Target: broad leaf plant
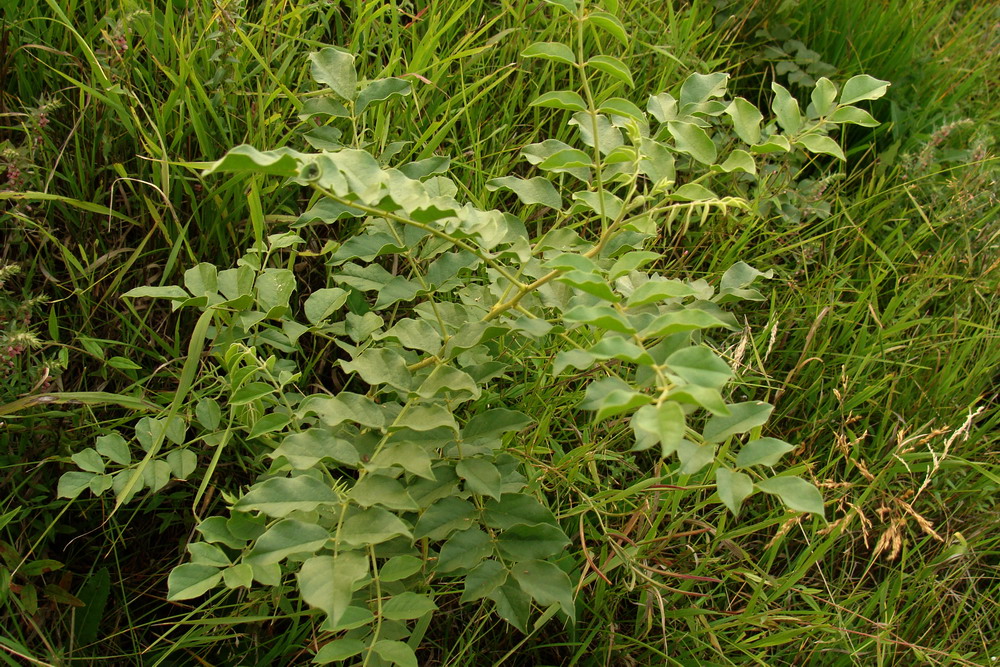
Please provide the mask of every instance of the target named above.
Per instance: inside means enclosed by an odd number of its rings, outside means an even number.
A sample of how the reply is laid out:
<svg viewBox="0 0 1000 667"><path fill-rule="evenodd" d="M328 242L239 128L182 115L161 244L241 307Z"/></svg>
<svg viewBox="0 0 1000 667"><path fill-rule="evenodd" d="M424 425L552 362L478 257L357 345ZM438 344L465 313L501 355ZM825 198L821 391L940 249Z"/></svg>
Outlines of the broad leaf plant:
<svg viewBox="0 0 1000 667"><path fill-rule="evenodd" d="M238 146L206 171L277 178L313 193L312 203L289 232L264 235L262 215L254 219L257 241L233 268L201 263L186 272L182 286L136 288L124 296L170 299L175 307L200 310L174 400L158 415L140 418L129 435L113 431L72 457L80 469L63 475L59 495L113 492L118 508L144 489L154 492L201 469L196 508L228 449L254 442L266 452L257 482L228 500L229 514L201 519L186 561L169 576L169 599L190 600L217 588L275 590L317 609L329 638L314 660L417 665L414 647L437 605L435 581L457 582L463 605L489 600L503 619L526 632L534 607L575 619L572 541L530 481L534 473L509 449L534 417L497 400L488 388L530 356L551 358L550 375L588 382L579 410L597 420L628 420L635 451L652 450L666 462L660 479L702 474L732 514L757 491L773 495L791 510L824 515L819 489L800 477L772 471L793 445L760 434L773 406L759 401L730 402L733 368L710 345L711 332L738 330L729 303L763 299L756 283L772 275L738 262L717 283L662 275L654 242L673 222L699 220L714 214L751 215L762 171L819 154L846 159L830 132L844 123L877 124L856 102L880 98L888 83L857 75L841 87L820 77L805 108L783 86L772 84L771 123L750 101L729 95L727 73L691 74L676 90L652 95L641 107L625 96L634 84L634 73L616 56L583 53L586 30L629 43L614 1L593 7L574 0L547 0L575 29L576 43L538 42L524 49L525 68L543 60L568 69L576 88L544 92L532 104L564 116L574 130L574 143L549 139L523 147L524 170L487 183L489 190L510 190L528 210L543 212L551 223L542 234L530 234L524 220L506 211L483 210L464 200L443 156L393 165L399 145L373 155L357 127L385 101L411 94L405 79L359 80L351 54L332 47L310 54L310 68L318 89L309 95L301 116L321 124L305 137L316 152ZM303 295L294 267L305 243L299 228L356 220L354 235L323 248L330 284ZM325 342L343 380L340 391L305 391L295 357L307 337Z"/></svg>

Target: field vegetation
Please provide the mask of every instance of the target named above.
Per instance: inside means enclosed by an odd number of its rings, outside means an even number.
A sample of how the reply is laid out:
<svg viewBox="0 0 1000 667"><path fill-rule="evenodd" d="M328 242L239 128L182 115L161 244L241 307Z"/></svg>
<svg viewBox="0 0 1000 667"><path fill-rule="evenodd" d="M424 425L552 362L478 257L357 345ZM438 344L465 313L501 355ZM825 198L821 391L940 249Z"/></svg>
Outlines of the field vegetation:
<svg viewBox="0 0 1000 667"><path fill-rule="evenodd" d="M378 665L987 665L1000 658L1000 112L1000 11L993 2L677 0L219 0L190 3L171 0L4 2L0 46L0 656L2 664L281 665L323 663Z"/></svg>

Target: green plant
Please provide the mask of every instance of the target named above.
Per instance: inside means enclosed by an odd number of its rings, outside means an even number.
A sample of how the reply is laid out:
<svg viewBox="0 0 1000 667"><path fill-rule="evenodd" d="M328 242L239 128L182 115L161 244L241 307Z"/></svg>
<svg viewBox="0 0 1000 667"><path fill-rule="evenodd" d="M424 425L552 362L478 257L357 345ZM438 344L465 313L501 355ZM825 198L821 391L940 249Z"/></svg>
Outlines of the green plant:
<svg viewBox="0 0 1000 667"><path fill-rule="evenodd" d="M881 97L888 84L860 75L842 89L820 78L804 115L789 92L775 83L772 124L747 99L727 97L727 74L692 74L674 92L651 96L644 111L618 93L634 83L629 67L611 55L584 56L586 30L624 42L630 39L608 0L602 9L551 0L570 19L575 43L536 42L521 54L573 72L578 86L539 95L533 106L571 112L577 146L553 139L527 145L521 155L543 175L495 177L485 187L512 192L538 215L534 234L520 217L461 202L445 158L433 157L390 167L392 151L373 156L359 127L378 104L409 92L409 83L393 78L359 82L352 55L330 47L310 55L313 78L325 88L310 95L306 113L327 123L306 138L319 153L237 147L208 171L278 177L312 190L313 200L298 226L360 219L360 229L348 238L307 255L298 232L265 234L263 209L251 204L255 243L231 269L201 263L185 272L183 286L133 288L126 296L167 298L178 308L200 309L176 393L161 414L135 423L134 438L144 452L136 461L129 440L115 431L72 458L80 468L61 477L59 495L114 491L116 510L145 488L155 492L176 479L197 476L200 486L192 505L199 506L224 454L236 449L262 472L245 493L226 493L231 515L207 517L197 526L202 540L187 545L192 559L170 574L170 599L192 599L216 587L247 590L264 609L271 603L254 589L270 588L285 612L301 601L326 613L320 630L337 634L314 658L323 663L364 654L365 663L417 664L414 651L448 581L462 581L461 603L490 599L501 617L522 630L528 629L532 604L571 620L576 616L572 578L579 560L564 551L570 540L538 492L539 471L520 456L516 434L533 425L508 387L513 370L528 366L587 386L581 408L610 430L628 421L635 451L655 450L647 486L679 481L689 488L713 488L733 514L757 490L774 495L790 509L824 515L819 490L797 475L764 473L793 446L760 434L772 408L761 401L730 402L731 366L710 347L712 331L738 328L724 305L763 298L754 283L768 274L736 262L714 287L703 279L687 282L658 275L662 254L648 249L674 224L750 211L760 164L779 166L805 161L805 152L845 158L828 131L843 123L875 124L854 102ZM296 302L298 262L323 256L328 280ZM298 358L304 342L331 358L330 376L305 385ZM212 460L200 470L198 450L208 448Z"/></svg>

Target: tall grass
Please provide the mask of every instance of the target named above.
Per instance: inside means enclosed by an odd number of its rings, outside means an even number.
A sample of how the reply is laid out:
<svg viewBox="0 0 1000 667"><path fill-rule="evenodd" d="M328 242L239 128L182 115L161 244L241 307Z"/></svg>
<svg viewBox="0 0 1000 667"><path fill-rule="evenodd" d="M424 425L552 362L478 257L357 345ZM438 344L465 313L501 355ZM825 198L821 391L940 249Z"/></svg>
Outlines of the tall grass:
<svg viewBox="0 0 1000 667"><path fill-rule="evenodd" d="M740 313L748 327L723 345L742 372L742 394L777 403L771 434L797 444L793 463L833 500L830 525L784 514L764 498L747 505L737 522L715 509L706 491L648 488L640 481L656 460L627 450L625 429L556 422L557 407L578 403L580 390L531 368L505 391L517 396L539 425L516 449L593 566L579 584L583 619L571 629L550 621L523 638L481 610L438 615L421 646L429 664L879 664L983 664L998 653L998 542L1000 317L995 305L1000 285L996 86L989 85L999 60L996 9L970 3L854 3L820 0L769 13L763 20L784 23L844 76L865 71L895 84L877 117L891 121L887 142L852 134L855 171L827 192L827 217L710 220L681 238L664 238L671 275L716 278L738 259L778 273L769 303ZM305 55L331 43L352 50L365 77L402 76L413 82L413 99L356 129L377 151L400 140L400 160L448 154L467 195L482 206L511 206L484 182L518 170L517 151L527 143L567 131L528 103L541 90L558 86L558 69L521 63L517 54L530 42L562 36L538 3L522 0L445 0L421 9L416 2L354 2L47 2L5 6L0 67L0 144L25 175L22 183L0 192L0 262L20 261L25 292L47 295L48 304L34 306L34 329L61 366L54 389L108 392L121 400L169 401L184 361L183 322L158 307L132 311L117 297L132 286L170 283L199 259L227 265L263 230L281 229L307 205L294 190L251 181L201 180L200 166L238 143L303 148L310 125L298 116L311 88ZM0 397L0 660L12 665L110 661L122 664L294 664L307 661L318 632L306 611L265 595L209 598L191 607L164 602L165 578L190 536L190 489L177 486L114 514L97 500L56 501L53 482L70 455L133 414L113 404L58 403L14 410L18 395ZM693 71L728 70L750 87L760 80L760 41L745 31L759 2L736 10L736 22L716 21L709 3L623 1L619 12L633 37L625 59L639 75L633 99L669 88ZM250 453L220 463L234 487L251 477ZM305 230L315 250L343 230ZM305 260L297 269L322 281L324 269ZM212 491L198 512L209 515L218 494Z"/></svg>

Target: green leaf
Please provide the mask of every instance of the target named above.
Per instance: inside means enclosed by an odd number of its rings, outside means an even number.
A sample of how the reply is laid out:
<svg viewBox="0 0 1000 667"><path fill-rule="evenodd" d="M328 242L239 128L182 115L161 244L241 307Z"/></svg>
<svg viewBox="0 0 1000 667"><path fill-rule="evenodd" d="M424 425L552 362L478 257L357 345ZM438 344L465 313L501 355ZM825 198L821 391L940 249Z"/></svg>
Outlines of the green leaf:
<svg viewBox="0 0 1000 667"><path fill-rule="evenodd" d="M453 532L457 530L465 530L472 526L474 521L478 514L476 509L470 502L454 497L447 497L435 502L420 516L414 528L414 534L417 539L427 538L434 541L444 539Z"/></svg>
<svg viewBox="0 0 1000 667"><path fill-rule="evenodd" d="M421 571L424 565L424 560L415 556L407 555L394 556L385 562L379 569L378 578L383 582L392 582L401 580L413 575Z"/></svg>
<svg viewBox="0 0 1000 667"><path fill-rule="evenodd" d="M704 129L692 123L680 121L670 121L667 125L670 133L674 139L677 150L690 155L698 161L707 164L713 164L717 157L717 150L715 145Z"/></svg>
<svg viewBox="0 0 1000 667"><path fill-rule="evenodd" d="M311 98L304 101L301 111L298 116L301 121L307 121L316 116L349 118L350 114L346 108L339 102L328 96Z"/></svg>
<svg viewBox="0 0 1000 667"><path fill-rule="evenodd" d="M417 394L424 398L430 399L440 396L444 396L454 401L464 401L478 398L480 394L479 387L471 376L462 371L447 365L442 364L435 367L431 373L423 382L417 390Z"/></svg>
<svg viewBox="0 0 1000 667"><path fill-rule="evenodd" d="M499 500L500 496L501 482L500 473L492 463L484 459L478 458L468 458L460 460L456 467L457 474L466 481L466 489L475 493L492 497Z"/></svg>
<svg viewBox="0 0 1000 667"><path fill-rule="evenodd" d="M271 384L260 382L252 382L238 389L228 401L229 405L244 405L252 402L270 394L275 391L275 387Z"/></svg>
<svg viewBox="0 0 1000 667"><path fill-rule="evenodd" d="M847 105L863 100L872 100L880 98L884 95L890 83L886 81L879 80L865 74L851 77L844 86L840 100L840 105Z"/></svg>
<svg viewBox="0 0 1000 667"><path fill-rule="evenodd" d="M312 662L316 664L327 664L344 660L360 653L366 648L366 644L362 641L357 639L348 639L344 638L331 641L322 646L313 658Z"/></svg>
<svg viewBox="0 0 1000 667"><path fill-rule="evenodd" d="M382 615L389 620L407 620L416 619L434 611L438 608L435 602L427 596L411 592L404 592L393 596L382 604Z"/></svg>
<svg viewBox="0 0 1000 667"><path fill-rule="evenodd" d="M131 463L131 452L125 439L118 432L114 432L96 438L96 451L103 456L111 461L120 465L126 466Z"/></svg>
<svg viewBox="0 0 1000 667"><path fill-rule="evenodd" d="M634 428L654 435L661 445L661 454L664 458L673 453L685 435L685 416L680 406L672 401L666 401L659 406L647 405L642 407L636 412L632 422Z"/></svg>
<svg viewBox="0 0 1000 667"><path fill-rule="evenodd" d="M354 63L354 56L346 52L331 47L327 47L317 52L310 53L311 71L312 78L318 83L325 85L340 97L348 101L354 101L357 96L357 76Z"/></svg>
<svg viewBox="0 0 1000 667"><path fill-rule="evenodd" d="M563 319L570 322L581 322L612 331L629 334L635 333L633 326L625 317L610 306L575 306L563 314Z"/></svg>
<svg viewBox="0 0 1000 667"><path fill-rule="evenodd" d="M451 411L439 404L423 404L410 408L407 412L406 427L415 431L430 431L434 429L444 427L449 429L456 433L460 431Z"/></svg>
<svg viewBox="0 0 1000 667"><path fill-rule="evenodd" d="M742 473L732 471L724 467L718 467L716 471L716 486L720 499L734 515L738 515L740 507L744 500L753 493L753 483L750 477Z"/></svg>
<svg viewBox="0 0 1000 667"><path fill-rule="evenodd" d="M184 284L188 291L194 296L214 296L218 291L218 272L216 266L208 263L203 262L187 270L184 274Z"/></svg>
<svg viewBox="0 0 1000 667"><path fill-rule="evenodd" d="M749 401L728 405L731 414L727 416L712 416L704 427L703 436L707 442L722 442L732 435L746 432L755 427L763 425L767 420L774 408L770 404L759 401Z"/></svg>
<svg viewBox="0 0 1000 667"><path fill-rule="evenodd" d="M72 455L71 458L78 467L85 471L100 474L105 472L105 465L102 458L95 449L88 447Z"/></svg>
<svg viewBox="0 0 1000 667"><path fill-rule="evenodd" d="M333 427L345 422L351 422L374 428L381 429L385 424L385 417L380 406L369 397L345 391L333 397L322 395L312 395L303 400L296 412L296 417L305 417L308 413L313 412L319 416L326 425Z"/></svg>
<svg viewBox="0 0 1000 667"><path fill-rule="evenodd" d="M794 143L812 152L827 154L846 162L846 157L839 145L831 137L815 134L808 134L798 138Z"/></svg>
<svg viewBox="0 0 1000 667"><path fill-rule="evenodd" d="M614 280L654 261L659 259L663 256L659 253L648 251L639 250L628 252L617 259L608 272L609 279ZM631 296L629 300L631 303Z"/></svg>
<svg viewBox="0 0 1000 667"><path fill-rule="evenodd" d="M99 474L91 478L89 486L91 491L95 496L99 496L114 486L114 482L112 475Z"/></svg>
<svg viewBox="0 0 1000 667"><path fill-rule="evenodd" d="M605 279L600 275L596 273L587 273L580 271L574 270L563 274L557 278L558 281L571 285L582 291L597 297L606 301L616 302L620 299L612 290Z"/></svg>
<svg viewBox="0 0 1000 667"><path fill-rule="evenodd" d="M497 546L503 555L516 561L521 561L547 558L561 552L569 543L568 539L560 528L549 524L539 524L535 525L516 525L502 532L497 541Z"/></svg>
<svg viewBox="0 0 1000 667"><path fill-rule="evenodd" d="M491 500L484 505L483 520L487 526L500 530L506 530L517 525L534 525L546 523L557 527L557 522L551 511L530 495L508 493L503 495L499 501Z"/></svg>
<svg viewBox="0 0 1000 667"><path fill-rule="evenodd" d="M219 568L202 564L186 563L174 568L168 578L168 591L167 600L172 601L184 600L198 597L218 585L222 578L222 572Z"/></svg>
<svg viewBox="0 0 1000 667"><path fill-rule="evenodd" d="M349 496L362 507L368 507L378 504L393 510L402 511L418 511L419 507L400 482L395 479L376 474L368 474L358 481L351 490Z"/></svg>
<svg viewBox="0 0 1000 667"><path fill-rule="evenodd" d="M460 569L472 569L493 554L492 540L485 532L478 528L474 527L468 530L455 533L442 547L438 558L436 570L441 573L445 573Z"/></svg>
<svg viewBox="0 0 1000 667"><path fill-rule="evenodd" d="M547 607L554 604L558 604L562 610L569 618L572 623L575 619L575 606L573 600L573 585L568 575L553 563L541 560L533 560L518 563L512 567L510 573L520 586L522 590L533 598L540 606Z"/></svg>
<svg viewBox="0 0 1000 667"><path fill-rule="evenodd" d="M251 550L244 557L246 563L263 566L277 563L293 554L311 554L322 548L330 538L329 533L319 524L290 519L284 519L274 524L259 537Z"/></svg>
<svg viewBox="0 0 1000 667"><path fill-rule="evenodd" d="M705 201L717 199L717 195L710 190L699 184L688 182L669 195L669 199L675 201Z"/></svg>
<svg viewBox="0 0 1000 667"><path fill-rule="evenodd" d="M178 479L185 480L197 469L197 456L194 451L187 449L173 450L166 455L165 459L171 469L173 476Z"/></svg>
<svg viewBox="0 0 1000 667"><path fill-rule="evenodd" d="M292 468L298 470L306 470L315 466L320 460L327 458L350 465L355 465L361 460L357 451L351 443L343 439L335 437L327 431L321 428L311 428L303 432L287 436L276 449L267 455L272 458L284 457Z"/></svg>
<svg viewBox="0 0 1000 667"><path fill-rule="evenodd" d="M648 177L654 186L664 187L675 182L676 178L675 160L673 155L664 145L642 136L640 144L641 148L639 163L639 171Z"/></svg>
<svg viewBox="0 0 1000 667"><path fill-rule="evenodd" d="M733 121L733 127L736 131L736 135L745 142L751 145L760 142L760 123L764 118L763 114L754 106L741 97L736 97L726 108L726 112Z"/></svg>
<svg viewBox="0 0 1000 667"><path fill-rule="evenodd" d="M673 389L667 394L667 398L678 402L701 406L713 414L725 416L731 414L718 390L698 385L682 385Z"/></svg>
<svg viewBox="0 0 1000 667"><path fill-rule="evenodd" d="M418 667L418 662L414 651L410 646L403 642L394 640L382 639L372 644L372 649L378 656L384 660L400 667Z"/></svg>
<svg viewBox="0 0 1000 667"><path fill-rule="evenodd" d="M341 632L347 630L355 629L372 623L376 619L369 608L351 605L346 608L337 623L331 623L328 618L319 628L325 632Z"/></svg>
<svg viewBox="0 0 1000 667"><path fill-rule="evenodd" d="M284 147L277 150L262 152L249 145L240 145L228 151L223 158L211 164L203 173L206 175L219 172L232 173L248 172L262 174L281 176L290 178L298 175L301 163L306 159L306 155ZM133 294L133 290L124 296L165 296L149 294ZM182 290L178 287L166 289Z"/></svg>
<svg viewBox="0 0 1000 667"><path fill-rule="evenodd" d="M587 107L586 103L577 92L565 90L547 92L534 99L528 106L537 106L561 109L575 111L585 111Z"/></svg>
<svg viewBox="0 0 1000 667"><path fill-rule="evenodd" d="M734 149L720 166L723 171L729 173L740 170L753 175L756 174L756 166L753 158L748 152L738 149Z"/></svg>
<svg viewBox="0 0 1000 667"><path fill-rule="evenodd" d="M246 546L247 540L239 538L232 533L225 518L220 516L215 517L211 517L201 522L195 529L202 534L203 539L209 542L218 542L234 549L242 549Z"/></svg>
<svg viewBox="0 0 1000 667"><path fill-rule="evenodd" d="M468 573L465 579L463 593L459 602L465 604L485 597L504 584L507 578L507 570L499 563L493 560L488 560L483 562Z"/></svg>
<svg viewBox="0 0 1000 667"><path fill-rule="evenodd" d="M691 74L682 84L679 95L679 103L682 114L691 113L690 106L698 105L707 101L711 98L725 96L729 74L716 72L705 75L698 73Z"/></svg>
<svg viewBox="0 0 1000 667"><path fill-rule="evenodd" d="M645 115L637 106L628 100L617 97L611 97L600 104L598 111L609 115L617 115L634 120L643 127L647 121Z"/></svg>
<svg viewBox="0 0 1000 667"><path fill-rule="evenodd" d="M708 348L704 346L692 346L680 349L670 355L664 362L672 372L679 376L687 383L718 390L723 388L732 376L732 371L729 365Z"/></svg>
<svg viewBox="0 0 1000 667"><path fill-rule="evenodd" d="M715 453L715 446L711 444L698 445L687 440L682 440L677 447L677 454L682 464L678 471L679 474L686 475L694 474L713 462Z"/></svg>
<svg viewBox="0 0 1000 667"><path fill-rule="evenodd" d="M355 109L355 114L360 114L371 104L385 101L395 96L408 96L411 92L411 84L402 78L390 77L375 80L370 83L358 93Z"/></svg>
<svg viewBox="0 0 1000 667"><path fill-rule="evenodd" d="M343 306L347 299L348 293L340 288L323 288L315 291L307 298L303 306L306 317L311 324L318 325Z"/></svg>
<svg viewBox="0 0 1000 667"><path fill-rule="evenodd" d="M221 422L221 409L217 401L207 398L203 398L198 401L195 408L195 415L198 421L206 430L211 431L217 430ZM122 462L107 454L104 455L120 463ZM127 461L122 465L127 465ZM98 447L99 452L101 447Z"/></svg>
<svg viewBox="0 0 1000 667"><path fill-rule="evenodd" d="M228 567L232 564L230 560L223 550L219 547L205 542L192 542L187 545L187 549L192 557L192 562L199 564L220 567Z"/></svg>
<svg viewBox="0 0 1000 667"><path fill-rule="evenodd" d="M274 413L270 413L263 416L254 423L247 436L248 439L254 439L266 434L281 430L291 422L291 418L288 414Z"/></svg>
<svg viewBox="0 0 1000 667"><path fill-rule="evenodd" d="M414 539L409 526L395 515L384 509L373 507L350 516L345 520L341 528L340 539L350 546L367 546L381 543L400 536Z"/></svg>
<svg viewBox="0 0 1000 667"><path fill-rule="evenodd" d="M661 456L665 458L675 451L685 434L686 424L683 410L676 402L666 401L656 408L656 431L661 444Z"/></svg>
<svg viewBox="0 0 1000 667"><path fill-rule="evenodd" d="M783 455L793 450L793 446L783 441L773 438L766 437L750 441L741 448L736 458L735 465L740 468L745 468L756 465L774 466Z"/></svg>
<svg viewBox="0 0 1000 667"><path fill-rule="evenodd" d="M370 461L370 467L384 469L396 466L406 471L429 480L435 480L435 476L431 468L432 460L426 448L417 442L403 441L399 442L392 442L376 454Z"/></svg>
<svg viewBox="0 0 1000 667"><path fill-rule="evenodd" d="M687 284L678 280L657 277L644 283L634 290L628 298L627 303L629 307L635 307L660 302L671 299L677 299L695 295L696 291Z"/></svg>
<svg viewBox="0 0 1000 667"><path fill-rule="evenodd" d="M341 361L340 365L348 373L356 372L368 385L388 384L398 389L408 391L412 381L412 374L407 368L406 362L398 352L387 348L377 347L366 349L351 361Z"/></svg>
<svg viewBox="0 0 1000 667"><path fill-rule="evenodd" d="M727 323L703 310L689 307L682 310L668 312L657 317L644 328L640 335L645 339L662 337L682 332L717 327L728 327Z"/></svg>
<svg viewBox="0 0 1000 667"><path fill-rule="evenodd" d="M827 77L820 77L817 81L815 86L811 94L811 99L813 110L817 116L828 116L834 110L837 93L836 87Z"/></svg>
<svg viewBox="0 0 1000 667"><path fill-rule="evenodd" d="M771 105L772 110L777 118L779 125L784 129L786 133L793 134L797 133L801 126L801 115L798 103L791 95L788 90L776 82L772 82L771 87L775 94L775 97Z"/></svg>
<svg viewBox="0 0 1000 667"><path fill-rule="evenodd" d="M601 398L596 409L595 422L599 422L614 416L632 411L641 406L650 403L653 399L646 394L629 389L618 389L608 393ZM591 383L591 388L597 383Z"/></svg>
<svg viewBox="0 0 1000 667"><path fill-rule="evenodd" d="M776 134L767 138L766 142L759 144L754 144L751 148L751 153L762 154L767 154L779 152L785 152L789 151L791 147L787 138L781 135Z"/></svg>
<svg viewBox="0 0 1000 667"><path fill-rule="evenodd" d="M608 220L615 220L619 218L623 207L623 202L616 196L606 191L597 192L587 191L574 192L572 196L575 201L581 202L587 208Z"/></svg>
<svg viewBox="0 0 1000 667"><path fill-rule="evenodd" d="M339 622L352 599L355 584L369 575L369 566L367 557L359 551L343 551L335 557L324 555L310 558L304 562L297 576L298 585L303 600L312 607L322 609L329 618L329 623L334 624Z"/></svg>
<svg viewBox="0 0 1000 667"><path fill-rule="evenodd" d="M756 487L766 493L778 496L784 505L795 511L808 512L824 517L825 513L822 495L816 487L808 482L798 477L789 476L771 478L756 482Z"/></svg>
<svg viewBox="0 0 1000 667"><path fill-rule="evenodd" d="M107 363L110 367L122 370L134 370L141 369L142 366L127 358L120 356L113 356L107 359Z"/></svg>
<svg viewBox="0 0 1000 667"><path fill-rule="evenodd" d="M257 302L263 311L268 312L275 308L287 308L289 304L289 299L296 285L296 280L292 270L268 268L256 279Z"/></svg>
<svg viewBox="0 0 1000 667"><path fill-rule="evenodd" d="M463 440L469 443L498 443L504 433L520 431L532 424L534 420L521 412L502 408L497 408L478 413L472 417L462 430Z"/></svg>
<svg viewBox="0 0 1000 667"><path fill-rule="evenodd" d="M273 477L250 487L249 491L233 505L233 509L243 512L262 512L267 515L278 518L286 517L294 511L309 512L322 505L331 505L341 501L336 492L327 485L312 477L300 475L296 477Z"/></svg>
<svg viewBox="0 0 1000 667"><path fill-rule="evenodd" d="M541 161L537 165L540 169L557 173L573 173L582 168L588 168L593 166L593 161L591 156L581 150L569 148L557 151L548 156Z"/></svg>
<svg viewBox="0 0 1000 667"><path fill-rule="evenodd" d="M75 498L90 486L91 481L96 475L91 472L70 471L63 474L60 478L57 485L57 497L62 498Z"/></svg>
<svg viewBox="0 0 1000 667"><path fill-rule="evenodd" d="M610 156L615 150L625 146L623 131L613 125L608 117L600 114L592 117L588 113L578 112L573 115L568 124L576 126L579 132L581 141L587 146L592 148L596 146L602 155Z"/></svg>
<svg viewBox="0 0 1000 667"><path fill-rule="evenodd" d="M558 192L550 181L542 177L536 177L529 179L522 179L510 176L490 180L486 184L487 189L492 191L502 188L513 190L523 204L527 205L540 204L558 210L562 208L562 200Z"/></svg>
<svg viewBox="0 0 1000 667"><path fill-rule="evenodd" d="M654 96L650 96L647 103L647 111L660 123L664 123L677 119L677 102L675 98L668 93L664 92Z"/></svg>
<svg viewBox="0 0 1000 667"><path fill-rule="evenodd" d="M537 42L524 49L521 53L521 57L528 58L536 57L572 65L576 65L576 59L574 54L570 47L560 42Z"/></svg>
<svg viewBox="0 0 1000 667"><path fill-rule="evenodd" d="M834 111L826 120L835 123L849 123L867 127L877 127L880 123L876 120L867 112L857 107L851 106L841 106Z"/></svg>
<svg viewBox="0 0 1000 667"><path fill-rule="evenodd" d="M591 361L596 359L605 360L612 358L651 366L655 361L646 351L635 343L623 337L611 336L603 338L585 353L590 357ZM571 352L579 352L578 349Z"/></svg>
<svg viewBox="0 0 1000 667"><path fill-rule="evenodd" d="M563 10L572 15L576 15L578 11L578 4L577 0L544 0L545 3L551 5L559 7Z"/></svg>
<svg viewBox="0 0 1000 667"><path fill-rule="evenodd" d="M624 83L631 88L634 88L634 81L631 73L628 67L620 60L611 56L603 55L592 56L586 63L586 66L595 68L615 78Z"/></svg>
<svg viewBox="0 0 1000 667"><path fill-rule="evenodd" d="M226 568L222 571L223 581L226 587L230 589L243 588L251 588L253 584L253 567L245 563L241 563Z"/></svg>
<svg viewBox="0 0 1000 667"><path fill-rule="evenodd" d="M132 288L121 296L125 298L139 298L143 297L158 298L164 298L174 300L186 300L191 297L184 289L178 286L165 286L161 287L151 286Z"/></svg>
<svg viewBox="0 0 1000 667"><path fill-rule="evenodd" d="M589 22L603 30L627 47L629 44L629 38L624 26L618 18L608 12L598 11L593 11L586 15L585 19Z"/></svg>
<svg viewBox="0 0 1000 667"><path fill-rule="evenodd" d="M494 601L498 615L523 633L527 633L527 626L530 615L530 597L522 591L520 587L513 582L508 581L502 585L489 592L486 597Z"/></svg>

